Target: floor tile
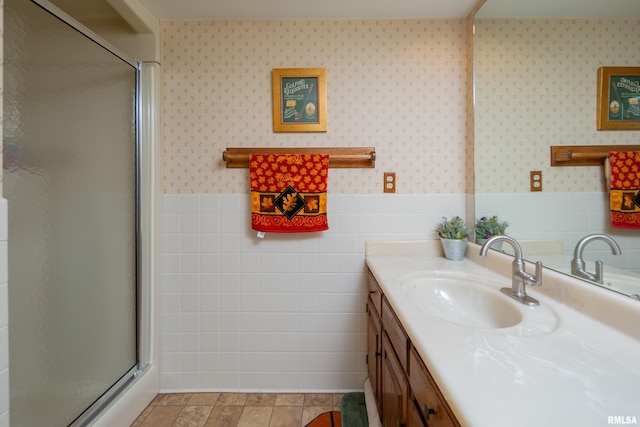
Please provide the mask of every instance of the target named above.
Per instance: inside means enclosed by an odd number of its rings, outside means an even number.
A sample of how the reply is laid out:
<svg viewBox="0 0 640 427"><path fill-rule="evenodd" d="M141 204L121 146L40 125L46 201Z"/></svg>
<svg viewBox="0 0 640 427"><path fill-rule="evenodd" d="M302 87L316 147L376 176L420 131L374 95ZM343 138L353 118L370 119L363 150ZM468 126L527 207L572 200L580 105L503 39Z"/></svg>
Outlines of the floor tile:
<svg viewBox="0 0 640 427"><path fill-rule="evenodd" d="M239 393L217 392L200 392L198 393L163 393L156 396L153 400L141 413L130 427L303 427L324 412L339 411L343 394L337 393Z"/></svg>
<svg viewBox="0 0 640 427"><path fill-rule="evenodd" d="M217 401L217 405L232 406L244 406L248 397L246 393L221 393Z"/></svg>
<svg viewBox="0 0 640 427"><path fill-rule="evenodd" d="M212 411L204 427L236 427L240 418L243 408L242 406L216 406Z"/></svg>
<svg viewBox="0 0 640 427"><path fill-rule="evenodd" d="M296 427L302 425L302 416L303 408L300 406L275 406L272 413L270 422L268 427Z"/></svg>
<svg viewBox="0 0 640 427"><path fill-rule="evenodd" d="M220 393L193 393L187 404L189 405L196 406L200 405L205 406L214 406L219 398Z"/></svg>
<svg viewBox="0 0 640 427"><path fill-rule="evenodd" d="M178 416L172 427L204 427L214 406L184 406L183 409Z"/></svg>
<svg viewBox="0 0 640 427"><path fill-rule="evenodd" d="M341 402L344 395L344 394L339 393L341 394L334 394L332 395L333 399L333 409L339 411L341 407Z"/></svg>
<svg viewBox="0 0 640 427"><path fill-rule="evenodd" d="M183 406L187 404L192 395L191 393L169 393L165 394L160 394L158 399L156 401L156 405L179 405Z"/></svg>
<svg viewBox="0 0 640 427"><path fill-rule="evenodd" d="M275 405L274 404L276 399L276 393L250 393L247 398L245 405L248 406L267 406L271 407Z"/></svg>
<svg viewBox="0 0 640 427"><path fill-rule="evenodd" d="M271 407L253 407L245 406L238 423L238 427L268 427L272 412L273 408Z"/></svg>
<svg viewBox="0 0 640 427"><path fill-rule="evenodd" d="M282 394L278 393L276 399L274 406L303 406L304 402L304 394Z"/></svg>
<svg viewBox="0 0 640 427"><path fill-rule="evenodd" d="M182 410L182 406L155 406L153 409L145 419L139 427L172 427L174 422Z"/></svg>
<svg viewBox="0 0 640 427"><path fill-rule="evenodd" d="M304 394L304 406L326 406L333 407L333 394Z"/></svg>

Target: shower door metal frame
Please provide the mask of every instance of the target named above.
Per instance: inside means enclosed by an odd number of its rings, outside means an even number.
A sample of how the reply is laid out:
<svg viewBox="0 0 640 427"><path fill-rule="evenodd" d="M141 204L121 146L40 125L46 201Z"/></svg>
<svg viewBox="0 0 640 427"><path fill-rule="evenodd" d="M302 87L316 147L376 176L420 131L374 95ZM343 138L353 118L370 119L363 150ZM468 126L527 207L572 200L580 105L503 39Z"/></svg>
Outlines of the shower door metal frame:
<svg viewBox="0 0 640 427"><path fill-rule="evenodd" d="M141 143L140 126L142 114L141 109L141 62L130 57L109 43L101 37L59 8L46 0L32 0L30 1L46 11L121 60L132 66L135 71L134 122L135 166L135 205L136 277L136 364L121 377L101 396L90 406L83 411L69 426L89 426L100 414L138 378L143 371L141 367L141 356L145 355L147 350L144 345L143 332L144 323L141 318L143 297L142 289L141 264L142 257L141 214L140 200L141 190Z"/></svg>

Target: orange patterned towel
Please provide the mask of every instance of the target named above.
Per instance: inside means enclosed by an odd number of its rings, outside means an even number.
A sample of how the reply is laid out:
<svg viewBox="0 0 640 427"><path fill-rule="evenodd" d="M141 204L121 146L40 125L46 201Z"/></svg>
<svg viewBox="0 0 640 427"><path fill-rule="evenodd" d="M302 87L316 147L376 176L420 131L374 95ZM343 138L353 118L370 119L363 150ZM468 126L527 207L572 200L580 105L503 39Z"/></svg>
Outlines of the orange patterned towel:
<svg viewBox="0 0 640 427"><path fill-rule="evenodd" d="M286 233L323 231L328 229L327 214L327 186L329 155L313 154L294 155L290 154L251 154L250 159L251 212L252 228L257 231Z"/></svg>
<svg viewBox="0 0 640 427"><path fill-rule="evenodd" d="M609 152L609 158L611 179L610 188L610 218L612 227L621 228L640 228L640 152Z"/></svg>

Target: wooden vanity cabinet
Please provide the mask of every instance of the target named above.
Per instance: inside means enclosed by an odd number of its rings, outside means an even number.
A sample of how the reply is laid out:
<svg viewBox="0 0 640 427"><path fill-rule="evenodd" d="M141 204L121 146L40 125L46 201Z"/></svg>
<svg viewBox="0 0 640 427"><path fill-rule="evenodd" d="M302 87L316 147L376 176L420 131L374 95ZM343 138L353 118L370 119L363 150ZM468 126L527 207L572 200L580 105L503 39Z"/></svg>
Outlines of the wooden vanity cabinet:
<svg viewBox="0 0 640 427"><path fill-rule="evenodd" d="M384 427L461 427L440 392L420 356L415 349L372 274L369 272L368 279L369 297L367 305L368 319L368 351L367 358L369 378L373 389L378 411Z"/></svg>
<svg viewBox="0 0 640 427"><path fill-rule="evenodd" d="M369 272L368 285L368 292L369 294L367 303L368 337L367 345L368 347L367 356L368 374L370 382L379 414L382 414L381 399L381 395L382 391L381 387L382 351L382 327L381 314L382 292L372 275Z"/></svg>

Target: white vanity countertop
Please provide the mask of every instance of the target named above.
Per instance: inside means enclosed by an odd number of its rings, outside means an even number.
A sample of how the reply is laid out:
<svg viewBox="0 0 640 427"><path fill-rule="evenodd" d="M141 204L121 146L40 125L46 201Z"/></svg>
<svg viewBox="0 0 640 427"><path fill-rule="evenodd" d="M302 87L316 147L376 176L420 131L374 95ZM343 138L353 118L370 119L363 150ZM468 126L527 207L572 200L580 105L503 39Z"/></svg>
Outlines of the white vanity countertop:
<svg viewBox="0 0 640 427"><path fill-rule="evenodd" d="M543 274L543 288L527 287L527 293L541 302L539 307L522 307L537 320L530 328L481 329L463 326L443 320L415 308L401 291L400 282L409 275L419 275L433 270L459 272L500 282L505 287L511 287L510 259L492 250L487 258L478 256L478 245L470 244L465 261L450 261L439 255L438 241L418 242L367 242L366 262L462 426L482 427L605 426L614 423L609 417L621 417L628 424L635 422L640 424L640 302L569 277L545 270Z"/></svg>

